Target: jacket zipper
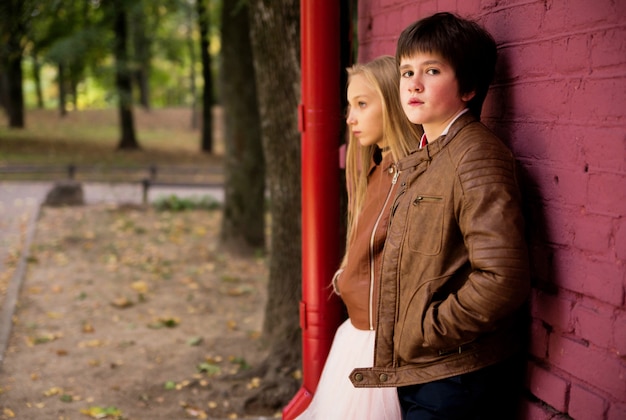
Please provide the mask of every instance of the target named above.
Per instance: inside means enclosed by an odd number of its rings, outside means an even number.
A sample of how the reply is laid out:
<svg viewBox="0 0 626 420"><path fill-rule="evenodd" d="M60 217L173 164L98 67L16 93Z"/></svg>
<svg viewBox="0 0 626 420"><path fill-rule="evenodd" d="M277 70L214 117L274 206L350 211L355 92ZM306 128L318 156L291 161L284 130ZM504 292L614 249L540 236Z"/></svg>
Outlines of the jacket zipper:
<svg viewBox="0 0 626 420"><path fill-rule="evenodd" d="M442 199L442 197L429 196L418 196L413 202L412 204L414 205L418 205L423 202L441 201Z"/></svg>
<svg viewBox="0 0 626 420"><path fill-rule="evenodd" d="M369 303L369 309L368 313L369 325L370 330L374 330L373 321L373 297L375 273L374 249L374 244L375 234L383 214L391 197L395 185L399 175L399 172L395 166L393 166L395 172L386 198L383 206L377 218L372 231L370 239L369 248L370 272L370 280Z"/></svg>

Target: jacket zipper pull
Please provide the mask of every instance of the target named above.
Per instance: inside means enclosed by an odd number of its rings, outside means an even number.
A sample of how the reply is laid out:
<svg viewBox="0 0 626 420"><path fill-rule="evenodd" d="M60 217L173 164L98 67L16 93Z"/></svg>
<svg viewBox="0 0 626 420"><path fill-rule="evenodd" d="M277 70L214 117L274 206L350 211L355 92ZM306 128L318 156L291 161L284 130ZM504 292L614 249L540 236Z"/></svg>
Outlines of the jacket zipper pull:
<svg viewBox="0 0 626 420"><path fill-rule="evenodd" d="M392 185L396 185L395 184L399 176L399 172L396 167L395 170L395 172L393 177L392 180Z"/></svg>

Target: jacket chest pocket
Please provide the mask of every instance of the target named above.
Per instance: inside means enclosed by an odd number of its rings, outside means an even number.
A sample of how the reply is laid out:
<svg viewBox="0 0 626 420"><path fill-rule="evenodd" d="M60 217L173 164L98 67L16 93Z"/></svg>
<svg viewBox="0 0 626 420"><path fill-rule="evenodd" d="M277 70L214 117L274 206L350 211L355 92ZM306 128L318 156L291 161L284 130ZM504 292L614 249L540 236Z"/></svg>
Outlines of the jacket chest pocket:
<svg viewBox="0 0 626 420"><path fill-rule="evenodd" d="M413 197L408 210L408 222L410 225L408 231L408 245L410 250L424 255L436 255L440 253L442 248L444 211L444 201L441 196L425 195L417 195Z"/></svg>

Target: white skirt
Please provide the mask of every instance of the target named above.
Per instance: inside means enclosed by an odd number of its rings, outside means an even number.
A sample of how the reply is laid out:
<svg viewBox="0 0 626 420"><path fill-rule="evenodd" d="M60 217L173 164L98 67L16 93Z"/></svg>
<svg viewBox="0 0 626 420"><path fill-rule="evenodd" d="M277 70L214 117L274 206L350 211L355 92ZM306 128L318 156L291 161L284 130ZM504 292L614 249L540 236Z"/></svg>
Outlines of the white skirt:
<svg viewBox="0 0 626 420"><path fill-rule="evenodd" d="M327 359L323 369L317 389L309 406L296 420L397 420L402 418L397 395L396 388L355 388L349 379L350 374L355 367L371 367L373 363L373 358L375 338L375 331L355 329L348 318L337 330Z"/></svg>

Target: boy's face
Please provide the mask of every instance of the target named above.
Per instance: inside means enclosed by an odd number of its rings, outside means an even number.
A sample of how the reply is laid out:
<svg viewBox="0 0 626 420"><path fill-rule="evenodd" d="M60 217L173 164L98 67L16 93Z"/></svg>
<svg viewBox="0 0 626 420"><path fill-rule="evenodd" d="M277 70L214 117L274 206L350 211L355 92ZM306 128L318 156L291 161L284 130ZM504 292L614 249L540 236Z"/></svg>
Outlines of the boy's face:
<svg viewBox="0 0 626 420"><path fill-rule="evenodd" d="M356 74L351 77L347 90L347 97L349 108L346 121L354 137L358 139L359 143L363 146L368 146L377 144L382 148L383 132L383 108L380 96L367 80L362 74Z"/></svg>
<svg viewBox="0 0 626 420"><path fill-rule="evenodd" d="M466 103L475 95L472 93L461 95L454 70L447 61L437 54L425 52L419 52L409 57L403 57L400 62L400 96L403 108L409 120L416 124L422 124L427 137L431 141L435 140L443 131L458 112L467 107Z"/></svg>

